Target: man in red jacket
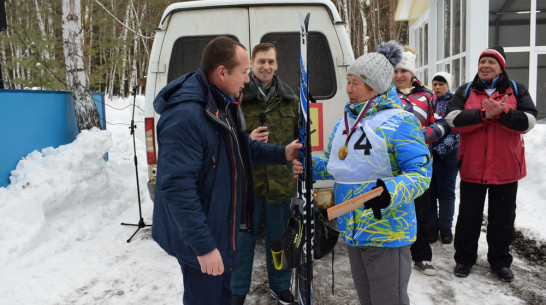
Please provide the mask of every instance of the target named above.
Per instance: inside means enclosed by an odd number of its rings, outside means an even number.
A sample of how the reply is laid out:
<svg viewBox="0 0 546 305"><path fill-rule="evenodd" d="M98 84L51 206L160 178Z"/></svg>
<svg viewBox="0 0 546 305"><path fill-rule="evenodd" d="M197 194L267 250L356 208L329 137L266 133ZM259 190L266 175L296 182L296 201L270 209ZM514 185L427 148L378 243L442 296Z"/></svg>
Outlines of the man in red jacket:
<svg viewBox="0 0 546 305"><path fill-rule="evenodd" d="M482 52L479 59L478 72L473 81L460 87L448 104L446 119L454 132L460 133L458 160L461 181L460 186L460 202L454 242L456 266L453 273L460 277L466 277L477 260L478 241L481 230L482 217L486 195L488 195L488 222L487 229L488 253L487 258L492 270L502 281L511 282L514 276L510 268L512 257L508 250L513 238L518 180L526 175L523 135L531 130L535 125L537 113L536 107L524 85L510 80L505 70L506 62L503 48L498 46Z"/></svg>

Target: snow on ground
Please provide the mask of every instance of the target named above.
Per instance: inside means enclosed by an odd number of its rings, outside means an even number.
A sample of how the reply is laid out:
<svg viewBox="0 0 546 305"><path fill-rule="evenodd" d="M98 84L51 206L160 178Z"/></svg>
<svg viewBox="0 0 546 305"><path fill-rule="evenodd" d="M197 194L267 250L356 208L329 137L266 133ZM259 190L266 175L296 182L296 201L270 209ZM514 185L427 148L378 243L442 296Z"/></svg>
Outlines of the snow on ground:
<svg viewBox="0 0 546 305"><path fill-rule="evenodd" d="M140 220L133 152L133 140L129 130L133 98L107 100L106 115L107 131L94 130L82 132L73 143L56 148L48 148L32 152L20 162L12 173L10 186L0 190L0 304L106 304L117 305L140 304L180 304L183 291L181 273L177 261L163 252L152 239L149 227L141 229L129 244L125 241L137 230L135 226L121 226L122 222L136 224ZM437 277L427 277L413 270L409 288L412 304L524 304L530 300L529 294L538 295L538 302L546 302L544 267L531 264L516 255L512 266L517 279L511 284L501 283L490 273L486 258L485 234L480 237L479 260L468 278L458 278L453 275L453 245L433 244L433 262L438 271ZM546 182L542 175L546 166L542 152L546 144L546 125L540 124L526 136L528 176L519 183L516 227L528 237L544 242L546 238L546 223L544 214ZM335 295L332 291L331 254L315 263L315 304L358 304L352 281L344 243L341 239L335 250ZM144 145L143 96L137 96L135 119L137 125L136 140L142 209L145 224L151 224L153 205L146 186L147 170ZM274 304L268 293L264 259L264 246L257 247L253 282L247 304ZM103 158L108 153L108 162Z"/></svg>

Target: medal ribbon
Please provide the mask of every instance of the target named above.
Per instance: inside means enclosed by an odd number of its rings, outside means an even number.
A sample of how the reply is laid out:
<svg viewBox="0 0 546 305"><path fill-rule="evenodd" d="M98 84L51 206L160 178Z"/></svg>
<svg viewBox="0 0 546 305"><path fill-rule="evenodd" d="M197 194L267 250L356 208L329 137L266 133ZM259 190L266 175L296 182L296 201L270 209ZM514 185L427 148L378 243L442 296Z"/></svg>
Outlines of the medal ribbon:
<svg viewBox="0 0 546 305"><path fill-rule="evenodd" d="M347 111L344 112L344 122L345 128L348 132L347 133L347 137L345 142L345 146L347 146L350 138L356 129L356 127L358 124L363 118L366 112L367 112L375 98L371 98L367 103L365 107L361 113L357 116L356 121L351 128L349 133L349 129L347 115Z"/></svg>

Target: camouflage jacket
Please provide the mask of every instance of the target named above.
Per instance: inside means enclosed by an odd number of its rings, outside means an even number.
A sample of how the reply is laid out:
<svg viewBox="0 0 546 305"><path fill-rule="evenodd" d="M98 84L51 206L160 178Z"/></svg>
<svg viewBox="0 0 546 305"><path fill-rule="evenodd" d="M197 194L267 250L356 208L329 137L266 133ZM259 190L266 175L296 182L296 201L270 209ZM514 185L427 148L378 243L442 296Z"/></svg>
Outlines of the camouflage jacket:
<svg viewBox="0 0 546 305"><path fill-rule="evenodd" d="M298 118L299 100L289 86L282 82L275 74L275 92L268 102L264 100L251 76L251 81L245 85L241 106L247 125L247 131L249 134L256 128L260 126L259 119L259 114L263 111L266 115L266 120L265 125L269 134L268 139L268 143L283 145L287 145L297 138ZM279 203L295 196L297 183L292 173L292 162L281 165L271 165L253 164L254 189L255 197L266 199L266 203Z"/></svg>

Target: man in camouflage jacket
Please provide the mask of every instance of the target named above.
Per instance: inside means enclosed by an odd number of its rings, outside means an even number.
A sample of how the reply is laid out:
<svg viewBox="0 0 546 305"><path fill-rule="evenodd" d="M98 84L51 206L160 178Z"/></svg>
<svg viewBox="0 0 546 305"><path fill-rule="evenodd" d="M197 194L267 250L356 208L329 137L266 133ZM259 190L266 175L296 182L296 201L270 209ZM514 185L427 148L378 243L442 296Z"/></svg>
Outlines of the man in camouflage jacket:
<svg viewBox="0 0 546 305"><path fill-rule="evenodd" d="M268 281L272 296L282 304L289 304L294 301L290 291L291 270L275 270L270 249L271 243L281 238L286 229L288 219L291 215L290 204L291 198L295 196L297 183L292 174L292 163L281 165L269 165L253 164L254 190L254 207L253 220L257 228L254 233L242 232L239 236L239 256L240 268L232 274L231 284L233 296L232 304L242 304L250 287L256 235L263 215L264 225L266 236L266 260L268 275ZM277 60L277 51L274 45L270 43L261 43L253 48L251 63L250 82L245 85L241 107L247 124L247 129L252 139L282 145L290 143L297 137L299 100L289 86L281 81L278 76L274 74L278 67Z"/></svg>

